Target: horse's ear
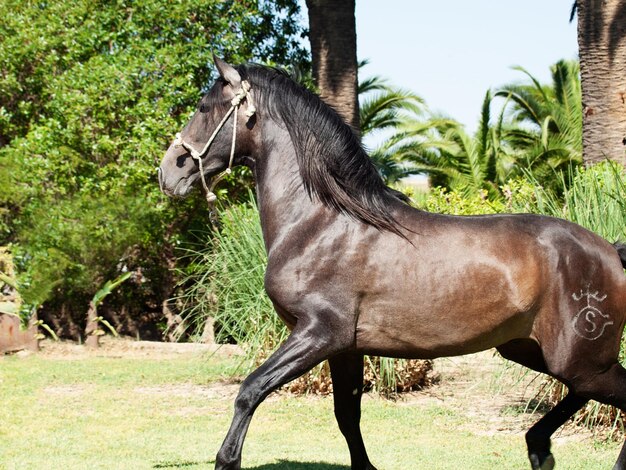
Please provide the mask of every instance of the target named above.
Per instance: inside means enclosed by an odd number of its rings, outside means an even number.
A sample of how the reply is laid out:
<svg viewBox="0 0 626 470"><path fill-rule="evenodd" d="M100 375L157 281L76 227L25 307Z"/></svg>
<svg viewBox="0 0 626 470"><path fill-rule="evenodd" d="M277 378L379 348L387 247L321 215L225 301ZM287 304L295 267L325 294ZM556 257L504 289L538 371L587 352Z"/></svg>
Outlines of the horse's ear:
<svg viewBox="0 0 626 470"><path fill-rule="evenodd" d="M241 88L242 79L238 71L232 66L223 60L214 55L213 59L221 77L229 83L233 88L237 89Z"/></svg>

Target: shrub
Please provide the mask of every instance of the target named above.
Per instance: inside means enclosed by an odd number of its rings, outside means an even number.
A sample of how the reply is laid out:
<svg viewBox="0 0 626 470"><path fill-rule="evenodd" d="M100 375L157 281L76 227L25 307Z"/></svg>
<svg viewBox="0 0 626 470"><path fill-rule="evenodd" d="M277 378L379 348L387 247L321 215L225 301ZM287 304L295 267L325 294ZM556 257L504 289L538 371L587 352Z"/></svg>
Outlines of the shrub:
<svg viewBox="0 0 626 470"><path fill-rule="evenodd" d="M444 188L438 187L432 189L424 204L421 205L424 210L437 213L455 215L467 215L492 214L504 211L505 207L503 203L497 200L493 201L488 199L486 192L481 190L479 193L469 196Z"/></svg>

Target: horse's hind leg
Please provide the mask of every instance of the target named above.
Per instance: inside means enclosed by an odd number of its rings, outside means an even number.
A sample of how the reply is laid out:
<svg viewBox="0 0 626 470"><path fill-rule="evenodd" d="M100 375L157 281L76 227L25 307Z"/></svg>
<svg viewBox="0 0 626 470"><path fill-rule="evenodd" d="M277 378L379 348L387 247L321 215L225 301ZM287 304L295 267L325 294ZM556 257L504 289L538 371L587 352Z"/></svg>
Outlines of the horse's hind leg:
<svg viewBox="0 0 626 470"><path fill-rule="evenodd" d="M586 375L581 373L572 385L576 392L585 397L591 399L607 404L612 405L626 413L626 370L619 363L615 363L607 369L599 373L597 372ZM613 470L626 470L626 442L622 448L617 461ZM588 379L582 379L585 375Z"/></svg>
<svg viewBox="0 0 626 470"><path fill-rule="evenodd" d="M550 451L551 447L550 436L589 401L571 392L531 428L526 434L528 454L533 470L551 470L554 466L554 459ZM514 340L497 348L502 356L536 371L544 373L548 372L543 356L538 344L531 340Z"/></svg>
<svg viewBox="0 0 626 470"><path fill-rule="evenodd" d="M355 353L344 353L329 359L333 388L335 415L340 429L348 444L351 458L351 470L376 470L368 458L360 430L361 400L363 388L363 356Z"/></svg>
<svg viewBox="0 0 626 470"><path fill-rule="evenodd" d="M259 404L272 392L281 386L303 374L325 359L339 352L341 348L338 343L319 334L311 328L296 328L278 350L273 354L258 368L247 377L242 384L235 402L235 411L229 431L216 457L216 470L239 470L241 466L241 452L246 433L253 414Z"/></svg>
<svg viewBox="0 0 626 470"><path fill-rule="evenodd" d="M551 470L554 466L554 459L550 450L550 439L551 435L579 410L586 404L588 400L570 392L567 396L545 415L543 418L530 428L526 435L529 457L533 470Z"/></svg>

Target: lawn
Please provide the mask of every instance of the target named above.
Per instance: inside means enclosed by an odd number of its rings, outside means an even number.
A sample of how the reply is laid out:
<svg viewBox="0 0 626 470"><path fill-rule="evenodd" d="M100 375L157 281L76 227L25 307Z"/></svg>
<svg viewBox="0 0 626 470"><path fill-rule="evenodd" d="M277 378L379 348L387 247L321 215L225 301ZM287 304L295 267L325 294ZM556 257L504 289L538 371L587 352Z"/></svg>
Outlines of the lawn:
<svg viewBox="0 0 626 470"><path fill-rule="evenodd" d="M226 371L236 366L237 358L195 353L172 355L147 354L143 355L113 354L92 353L74 356L43 354L0 358L0 469L177 469L212 468L215 455L229 425L237 385L224 382ZM380 470L407 469L528 469L522 429L509 423L530 419L526 415L496 410L487 417L479 414L472 416L472 391L466 404L443 392L438 396L437 385L434 390L395 402L369 396L364 399L363 431L372 461ZM349 460L347 449L334 421L331 398L325 397L298 397L282 393L273 395L260 407L253 420L244 449L244 468L262 470L315 470L348 468ZM602 443L584 436L585 432L557 440L554 449L558 467L565 469L611 469L619 451L617 443ZM477 401L488 402L498 393L476 386Z"/></svg>

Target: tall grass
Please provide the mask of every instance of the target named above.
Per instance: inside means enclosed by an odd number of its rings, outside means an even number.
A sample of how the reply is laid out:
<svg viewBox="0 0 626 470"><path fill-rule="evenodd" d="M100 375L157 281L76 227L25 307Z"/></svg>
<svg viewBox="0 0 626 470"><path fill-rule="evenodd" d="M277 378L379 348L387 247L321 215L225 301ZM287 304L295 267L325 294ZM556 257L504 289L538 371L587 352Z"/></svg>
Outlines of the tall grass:
<svg viewBox="0 0 626 470"><path fill-rule="evenodd" d="M184 293L178 298L187 333L199 336L208 322L214 324L216 341L220 343L231 342L239 344L247 354L239 372L247 372L262 363L280 344L288 336L288 330L274 311L272 304L264 290L264 276L267 260L258 211L251 194L249 202L219 210L220 229L205 236L206 246L186 253L190 263L182 284ZM365 362L367 387L383 395L390 396L400 391L412 390L426 384L432 365L431 361L399 360L388 358L367 358ZM324 363L288 386L289 390L300 393L328 393L332 392L329 367ZM186 330L179 328L179 333Z"/></svg>
<svg viewBox="0 0 626 470"><path fill-rule="evenodd" d="M626 175L623 167L611 161L607 161L589 168L580 167L570 170L567 180L571 181L561 197L553 192L546 190L533 180L532 174L528 175L528 179L534 190L534 203L529 205L521 206L518 199L514 201L514 209L521 210L530 209L535 212L569 220L585 227L612 242L619 240L626 240ZM565 187L565 175L556 176L561 179L562 186Z"/></svg>
<svg viewBox="0 0 626 470"><path fill-rule="evenodd" d="M248 370L258 364L286 338L288 331L274 312L271 302L265 293L263 281L267 259L256 206L252 203L245 203L220 210L220 229L205 234L204 246L195 251L189 250L185 255L190 258L189 267L183 280L184 292L178 299L182 305L182 314L188 333L200 335L207 321L212 321L215 326L215 338L218 343L238 343L246 353L247 363L243 369Z"/></svg>

